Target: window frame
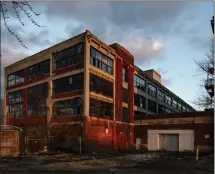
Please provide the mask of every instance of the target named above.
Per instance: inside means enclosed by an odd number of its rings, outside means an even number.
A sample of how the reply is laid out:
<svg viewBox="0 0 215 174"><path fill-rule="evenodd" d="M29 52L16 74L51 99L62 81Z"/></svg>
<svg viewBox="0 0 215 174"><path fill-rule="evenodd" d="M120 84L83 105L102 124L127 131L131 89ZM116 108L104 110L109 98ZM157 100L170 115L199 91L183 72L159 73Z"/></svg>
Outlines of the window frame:
<svg viewBox="0 0 215 174"><path fill-rule="evenodd" d="M95 48L91 46L90 47L90 64L95 67L98 68L107 73L113 75L113 59L107 56Z"/></svg>
<svg viewBox="0 0 215 174"><path fill-rule="evenodd" d="M22 118L24 117L24 90L20 90L16 91L8 93L8 105L9 111L8 109L9 117L13 119ZM19 113L17 114L14 113Z"/></svg>
<svg viewBox="0 0 215 174"><path fill-rule="evenodd" d="M10 73L7 77L7 86L10 87L16 85L21 84L25 82L25 72L23 68L22 70L20 70L11 74ZM20 74L18 73L22 73L22 76L18 76L15 74ZM10 82L11 82L14 81L14 84L10 84Z"/></svg>
<svg viewBox="0 0 215 174"><path fill-rule="evenodd" d="M146 90L146 80L145 80L137 75L135 73L134 76L134 87L138 88L139 89L140 89L145 92Z"/></svg>

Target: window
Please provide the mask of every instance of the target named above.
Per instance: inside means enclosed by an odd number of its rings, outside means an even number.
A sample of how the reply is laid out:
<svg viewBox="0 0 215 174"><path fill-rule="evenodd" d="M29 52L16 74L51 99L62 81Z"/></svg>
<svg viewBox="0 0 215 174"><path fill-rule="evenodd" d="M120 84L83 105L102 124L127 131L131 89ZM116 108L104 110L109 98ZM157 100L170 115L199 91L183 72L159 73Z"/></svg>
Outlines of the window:
<svg viewBox="0 0 215 174"><path fill-rule="evenodd" d="M182 106L182 112L186 112L186 107L184 106Z"/></svg>
<svg viewBox="0 0 215 174"><path fill-rule="evenodd" d="M90 74L90 91L94 92L98 94L101 94L109 97L113 97L113 83L104 79L104 78L99 77L93 74Z"/></svg>
<svg viewBox="0 0 215 174"><path fill-rule="evenodd" d="M128 108L123 107L123 120L121 121L128 122L130 120L129 116L129 112Z"/></svg>
<svg viewBox="0 0 215 174"><path fill-rule="evenodd" d="M24 82L24 70L19 70L21 71L18 71L12 74L8 75L8 80L7 78L8 82L8 87L19 84Z"/></svg>
<svg viewBox="0 0 215 174"><path fill-rule="evenodd" d="M83 102L81 98L79 97L77 97L73 99L70 99L62 101L58 101L54 103L54 115L57 116L67 116L78 115L82 114L83 110Z"/></svg>
<svg viewBox="0 0 215 174"><path fill-rule="evenodd" d="M146 116L146 113L138 111L134 111L134 119L137 120L141 120L141 116L142 117Z"/></svg>
<svg viewBox="0 0 215 174"><path fill-rule="evenodd" d="M123 70L123 74L122 72L123 76L123 81L127 82L127 78L128 74L127 75L127 70L124 66Z"/></svg>
<svg viewBox="0 0 215 174"><path fill-rule="evenodd" d="M177 101L173 99L172 102L172 106L175 108L177 108Z"/></svg>
<svg viewBox="0 0 215 174"><path fill-rule="evenodd" d="M128 89L123 88L122 92L123 94L122 93L123 101L124 102L128 103L129 96L128 95Z"/></svg>
<svg viewBox="0 0 215 174"><path fill-rule="evenodd" d="M171 105L171 97L167 95L166 96L165 103L168 103L166 104Z"/></svg>
<svg viewBox="0 0 215 174"><path fill-rule="evenodd" d="M165 113L165 107L161 105L158 105L158 113Z"/></svg>
<svg viewBox="0 0 215 174"><path fill-rule="evenodd" d="M178 104L178 108L181 112L182 106L179 102Z"/></svg>
<svg viewBox="0 0 215 174"><path fill-rule="evenodd" d="M113 60L110 58L106 56L99 51L92 47L91 46L90 55L90 64L93 65L98 68L104 71L105 72L110 73L108 74L113 74Z"/></svg>
<svg viewBox="0 0 215 174"><path fill-rule="evenodd" d="M32 80L37 78L46 74L49 74L50 72L50 60L46 60L42 62L41 62L30 67L28 67L28 80Z"/></svg>
<svg viewBox="0 0 215 174"><path fill-rule="evenodd" d="M46 116L47 114L47 109L46 102L48 95L48 83L46 83L38 85L28 88L28 115L31 116Z"/></svg>
<svg viewBox="0 0 215 174"><path fill-rule="evenodd" d="M172 113L172 111L170 109L166 108L165 107L165 112L168 113Z"/></svg>
<svg viewBox="0 0 215 174"><path fill-rule="evenodd" d="M63 50L54 54L53 57L53 69L54 71L65 67L79 63L84 61L84 56L83 51L84 53L83 44L84 43L80 43L80 44L73 46L69 48Z"/></svg>
<svg viewBox="0 0 215 174"><path fill-rule="evenodd" d="M139 107L145 109L146 107L146 98L140 95L136 94L135 93L134 100L134 104Z"/></svg>
<svg viewBox="0 0 215 174"><path fill-rule="evenodd" d="M152 86L154 85L149 84L148 87L148 91L149 95L153 96L151 97L156 97L156 87Z"/></svg>
<svg viewBox="0 0 215 174"><path fill-rule="evenodd" d="M134 87L138 87L137 88L142 90L145 91L146 91L146 81L139 77L140 76L134 75Z"/></svg>
<svg viewBox="0 0 215 174"><path fill-rule="evenodd" d="M148 110L152 112L157 113L157 107L155 102L150 100L148 100Z"/></svg>
<svg viewBox="0 0 215 174"><path fill-rule="evenodd" d="M90 98L90 116L94 116L96 117L109 119L113 119L113 103L111 103L107 102L92 98Z"/></svg>
<svg viewBox="0 0 215 174"><path fill-rule="evenodd" d="M66 77L53 81L54 90L54 94L59 94L72 91L78 90L82 90L84 85L83 73L75 75L67 77Z"/></svg>
<svg viewBox="0 0 215 174"><path fill-rule="evenodd" d="M158 90L157 93L157 98L162 101L164 101L164 97L165 95L162 91Z"/></svg>
<svg viewBox="0 0 215 174"><path fill-rule="evenodd" d="M21 91L12 92L8 94L8 98L9 112L9 116L12 118L16 118L23 117L24 115L24 108L23 110L24 101L23 90L19 90Z"/></svg>

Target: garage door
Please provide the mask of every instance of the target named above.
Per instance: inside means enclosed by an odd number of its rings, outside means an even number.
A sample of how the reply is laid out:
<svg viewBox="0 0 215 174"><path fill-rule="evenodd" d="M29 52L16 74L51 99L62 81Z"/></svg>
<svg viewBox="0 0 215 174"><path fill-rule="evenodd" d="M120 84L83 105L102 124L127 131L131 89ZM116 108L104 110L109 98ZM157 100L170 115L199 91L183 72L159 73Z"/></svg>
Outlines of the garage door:
<svg viewBox="0 0 215 174"><path fill-rule="evenodd" d="M179 149L179 135L177 134L166 134L165 137L165 150L168 151L178 151Z"/></svg>

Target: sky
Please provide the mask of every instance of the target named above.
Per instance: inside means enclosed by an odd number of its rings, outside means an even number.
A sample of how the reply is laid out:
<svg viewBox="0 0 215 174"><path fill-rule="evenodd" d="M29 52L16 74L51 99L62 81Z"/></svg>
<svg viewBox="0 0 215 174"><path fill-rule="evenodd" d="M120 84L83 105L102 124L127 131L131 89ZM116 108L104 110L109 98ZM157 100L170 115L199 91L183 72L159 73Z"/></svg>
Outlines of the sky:
<svg viewBox="0 0 215 174"><path fill-rule="evenodd" d="M21 46L14 36L10 35L1 19L1 52L2 56L1 69L1 82L2 88L4 83L3 72L3 68L15 62L52 46L83 32L89 30L107 44L115 43L116 42L128 49L134 56L135 60L135 64L144 70L153 69L162 75L162 84L195 108L198 109L193 103L198 94L202 92L200 85L205 75L198 72L194 59L198 61L205 58L205 54L209 51L212 38L213 38L210 22L213 15L213 0L207 1L202 1L148 2L93 2L29 2L35 11L41 14L38 16L32 15L33 19L40 25L45 27L37 27L19 10L20 17L25 26L22 26L16 16L12 7L11 2L7 2L4 7L7 8L8 24L15 33L19 35L28 49Z"/></svg>

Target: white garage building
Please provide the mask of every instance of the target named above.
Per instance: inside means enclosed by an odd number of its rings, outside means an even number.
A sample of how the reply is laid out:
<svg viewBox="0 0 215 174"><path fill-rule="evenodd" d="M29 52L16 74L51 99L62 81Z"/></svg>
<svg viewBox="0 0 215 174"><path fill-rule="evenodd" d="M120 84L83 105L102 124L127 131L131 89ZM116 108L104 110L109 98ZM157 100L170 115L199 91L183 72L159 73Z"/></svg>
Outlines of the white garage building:
<svg viewBox="0 0 215 174"><path fill-rule="evenodd" d="M194 151L194 131L192 130L148 130L147 137L148 135L148 150L153 151L161 150L170 151Z"/></svg>

